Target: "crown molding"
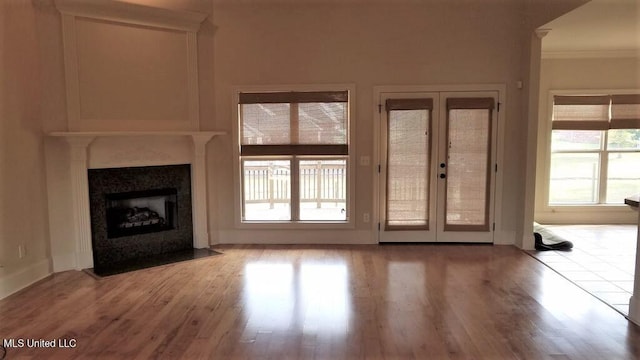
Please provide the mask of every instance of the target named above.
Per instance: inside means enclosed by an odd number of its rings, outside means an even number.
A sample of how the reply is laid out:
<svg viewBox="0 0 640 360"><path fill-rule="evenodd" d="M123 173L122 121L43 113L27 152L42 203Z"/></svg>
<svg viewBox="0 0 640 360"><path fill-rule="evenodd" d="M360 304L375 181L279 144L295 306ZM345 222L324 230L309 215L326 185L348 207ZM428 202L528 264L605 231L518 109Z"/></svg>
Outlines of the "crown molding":
<svg viewBox="0 0 640 360"><path fill-rule="evenodd" d="M147 6L119 1L107 0L55 0L56 7L62 14L131 24L192 32L197 32L201 23L205 20L208 15L203 13L181 10L177 10Z"/></svg>
<svg viewBox="0 0 640 360"><path fill-rule="evenodd" d="M536 36L540 39L543 39L551 30L552 29L541 28L540 29L536 29L535 32Z"/></svg>

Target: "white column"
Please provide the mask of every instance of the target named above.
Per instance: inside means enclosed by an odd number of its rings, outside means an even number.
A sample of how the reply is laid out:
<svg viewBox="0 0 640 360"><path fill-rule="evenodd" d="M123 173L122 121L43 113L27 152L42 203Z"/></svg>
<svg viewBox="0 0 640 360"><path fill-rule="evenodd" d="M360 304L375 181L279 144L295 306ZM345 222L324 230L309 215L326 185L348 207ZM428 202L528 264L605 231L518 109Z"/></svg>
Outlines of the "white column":
<svg viewBox="0 0 640 360"><path fill-rule="evenodd" d="M636 257L635 268L634 289L632 297L630 299L629 315L628 318L633 322L640 325L640 208L637 208L638 216L638 229L637 240Z"/></svg>
<svg viewBox="0 0 640 360"><path fill-rule="evenodd" d="M71 175L72 197L72 215L74 220L75 254L75 268L79 270L93 267L93 261L91 235L88 180L87 169L88 156L87 152L89 144L94 140L94 137L68 137L64 139L70 144L71 158Z"/></svg>
<svg viewBox="0 0 640 360"><path fill-rule="evenodd" d="M539 119L539 101L542 39L548 34L549 30L545 29L537 29L531 38L530 55L530 65L528 81L528 112L527 135L527 154L525 182L525 197L523 203L524 209L523 234L521 244L515 243L528 251L534 249L533 227L535 204L535 190L537 151L538 125Z"/></svg>
<svg viewBox="0 0 640 360"><path fill-rule="evenodd" d="M192 195L194 244L194 248L207 248L210 246L209 242L208 223L207 200L208 196L207 191L206 166L206 145L214 135L212 134L203 133L201 134L191 134L193 142L194 150L194 156L191 169L192 183Z"/></svg>

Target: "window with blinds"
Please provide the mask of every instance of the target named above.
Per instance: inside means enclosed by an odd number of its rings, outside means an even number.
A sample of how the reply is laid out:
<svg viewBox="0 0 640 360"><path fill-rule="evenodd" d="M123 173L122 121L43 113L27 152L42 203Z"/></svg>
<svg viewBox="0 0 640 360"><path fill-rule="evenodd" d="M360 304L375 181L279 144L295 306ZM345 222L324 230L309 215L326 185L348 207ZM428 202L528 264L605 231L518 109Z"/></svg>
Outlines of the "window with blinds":
<svg viewBox="0 0 640 360"><path fill-rule="evenodd" d="M240 160L243 186L242 201L242 221L347 221L347 174L349 150L349 91L323 91L318 92L240 92L238 98Z"/></svg>
<svg viewBox="0 0 640 360"><path fill-rule="evenodd" d="M640 192L640 110L640 94L630 94L618 95L608 95L554 96L551 141L549 192L549 205L577 205L622 204L626 196Z"/></svg>
<svg viewBox="0 0 640 360"><path fill-rule="evenodd" d="M337 92L285 92L263 93L240 93L239 100L241 123L241 155L348 155L348 91Z"/></svg>

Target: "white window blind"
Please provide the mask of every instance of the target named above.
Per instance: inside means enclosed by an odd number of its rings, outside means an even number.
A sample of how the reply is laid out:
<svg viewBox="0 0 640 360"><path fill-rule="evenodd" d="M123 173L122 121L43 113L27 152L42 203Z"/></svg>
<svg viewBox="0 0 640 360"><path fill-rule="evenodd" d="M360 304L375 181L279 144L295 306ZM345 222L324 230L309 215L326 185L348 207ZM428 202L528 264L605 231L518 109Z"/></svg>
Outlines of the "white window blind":
<svg viewBox="0 0 640 360"><path fill-rule="evenodd" d="M613 95L611 100L611 129L640 129L640 94L632 94L628 95Z"/></svg>
<svg viewBox="0 0 640 360"><path fill-rule="evenodd" d="M429 193L430 135L431 113L433 106L433 99L390 99L385 102L388 115L387 164L386 178L387 184L386 208L387 210L385 226L386 230L423 229L428 229L429 211Z"/></svg>
<svg viewBox="0 0 640 360"><path fill-rule="evenodd" d="M491 145L491 118L495 103L494 98L448 98L447 103L447 160L446 212L445 231L489 231L489 212Z"/></svg>
<svg viewBox="0 0 640 360"><path fill-rule="evenodd" d="M556 130L605 130L609 128L609 112L610 96L554 96L553 117L552 128Z"/></svg>
<svg viewBox="0 0 640 360"><path fill-rule="evenodd" d="M260 93L239 93L239 101L241 120L241 132L240 143L242 155L348 155L348 91L331 91L329 92L282 92Z"/></svg>
<svg viewBox="0 0 640 360"><path fill-rule="evenodd" d="M640 94L625 94L627 95L569 96L562 96L558 95L554 96L552 125L552 129L557 130L597 130L620 129L640 129Z"/></svg>

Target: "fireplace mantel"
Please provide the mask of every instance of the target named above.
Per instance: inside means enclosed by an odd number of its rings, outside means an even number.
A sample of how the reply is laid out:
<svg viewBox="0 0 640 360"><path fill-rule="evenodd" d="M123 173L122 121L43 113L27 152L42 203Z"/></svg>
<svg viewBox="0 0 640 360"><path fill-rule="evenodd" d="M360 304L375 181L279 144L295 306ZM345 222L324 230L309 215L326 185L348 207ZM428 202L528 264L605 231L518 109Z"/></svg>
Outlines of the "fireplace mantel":
<svg viewBox="0 0 640 360"><path fill-rule="evenodd" d="M81 144L85 143L88 147L94 139L103 137L107 138L126 137L189 137L193 140L195 145L200 144L204 145L214 137L217 136L226 134L226 132L216 131L82 131L78 132L52 132L48 136L64 138L70 143L77 143Z"/></svg>
<svg viewBox="0 0 640 360"><path fill-rule="evenodd" d="M206 145L213 137L227 134L220 131L84 131L80 132L51 132L49 138L65 140L59 144L67 144L68 151L58 153L67 155L48 157L48 168L54 169L67 166L70 171L67 182L61 181L53 175L50 185L57 190L50 196L50 211L55 211L58 201L52 201L51 196L63 196L56 193L66 194L71 201L71 210L68 217L73 224L72 231L72 239L67 240L63 237L56 239L52 238L52 247L54 271L77 270L93 267L89 205L89 193L87 172L89 168L99 168L168 165L187 163L191 164L193 230L194 234L193 248L209 248L209 241L207 207ZM74 248L72 254L66 249Z"/></svg>
<svg viewBox="0 0 640 360"><path fill-rule="evenodd" d="M49 134L49 136L70 138L85 138L108 137L149 136L180 136L203 137L208 137L210 139L218 135L225 135L227 132L217 131L80 131L76 132L53 132Z"/></svg>

